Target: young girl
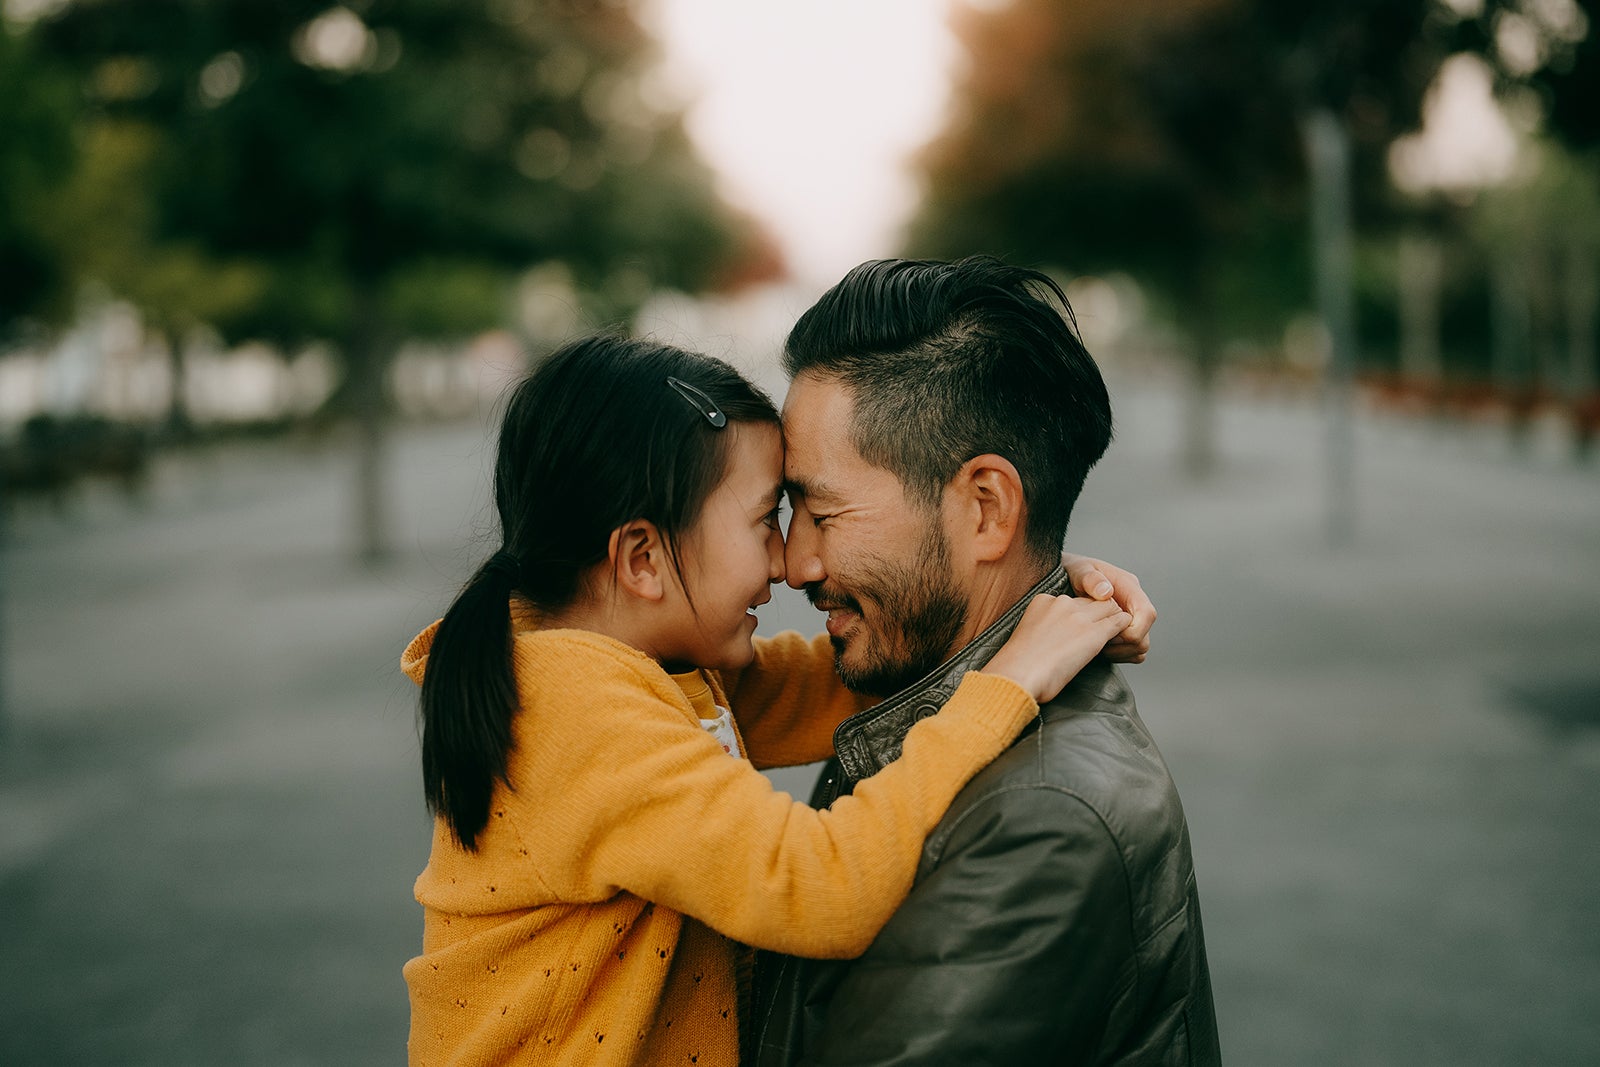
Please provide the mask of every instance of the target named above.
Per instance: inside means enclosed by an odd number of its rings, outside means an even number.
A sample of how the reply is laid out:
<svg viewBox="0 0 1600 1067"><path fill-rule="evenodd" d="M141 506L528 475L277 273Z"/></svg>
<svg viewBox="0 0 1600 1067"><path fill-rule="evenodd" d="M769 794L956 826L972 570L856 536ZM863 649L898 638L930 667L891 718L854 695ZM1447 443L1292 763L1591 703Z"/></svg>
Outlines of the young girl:
<svg viewBox="0 0 1600 1067"><path fill-rule="evenodd" d="M901 759L823 812L776 792L755 767L807 763L830 755L832 728L863 705L836 680L826 634L809 641L791 633L753 645L754 614L784 573L778 517L782 456L778 417L768 399L724 363L654 343L599 336L571 344L548 359L514 392L501 429L494 484L504 544L476 573L443 618L412 641L402 666L422 687L424 790L437 822L430 859L415 888L425 912L424 952L404 967L413 1007L409 1048L412 1063L735 1064L746 945L811 956L849 957L863 951L910 887L921 844L959 789L1012 741L1046 701L1130 621L1114 603L1042 597L986 671L969 673L945 707L910 730Z"/></svg>

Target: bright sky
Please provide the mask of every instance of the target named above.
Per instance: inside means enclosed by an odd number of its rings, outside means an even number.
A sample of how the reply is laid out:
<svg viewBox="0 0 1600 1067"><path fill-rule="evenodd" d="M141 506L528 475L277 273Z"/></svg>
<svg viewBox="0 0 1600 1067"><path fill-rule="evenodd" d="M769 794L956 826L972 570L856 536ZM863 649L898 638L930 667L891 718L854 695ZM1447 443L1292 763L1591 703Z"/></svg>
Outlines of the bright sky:
<svg viewBox="0 0 1600 1067"><path fill-rule="evenodd" d="M957 46L946 24L952 0L653 0L654 11L647 15L664 44L669 74L694 101L687 118L689 133L722 177L724 196L763 220L783 245L791 268L800 280L829 284L860 260L897 252L897 234L915 206L916 185L906 166L908 156L937 133L942 123Z"/></svg>
<svg viewBox="0 0 1600 1067"><path fill-rule="evenodd" d="M899 233L914 209L918 191L908 158L941 130L960 50L947 24L957 3L992 10L1010 0L650 0L644 15L664 44L667 77L692 103L686 119L690 134L721 177L723 195L763 220L780 241L798 281L825 287L862 259L897 253ZM1429 96L1425 133L1398 142L1391 161L1397 180L1405 189L1473 187L1505 180L1517 156L1516 136L1491 98L1487 66L1468 56L1448 61ZM1585 27L1553 24L1543 33L1581 37ZM1541 0L1542 8L1572 8L1571 0ZM1481 0L1447 0L1458 8L1481 5Z"/></svg>

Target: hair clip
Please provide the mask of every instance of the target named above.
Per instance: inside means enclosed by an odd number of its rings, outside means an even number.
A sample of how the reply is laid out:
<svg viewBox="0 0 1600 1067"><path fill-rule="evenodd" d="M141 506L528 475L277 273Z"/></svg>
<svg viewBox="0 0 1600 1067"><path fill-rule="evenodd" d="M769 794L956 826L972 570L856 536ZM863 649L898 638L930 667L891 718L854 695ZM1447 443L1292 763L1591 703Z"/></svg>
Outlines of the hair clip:
<svg viewBox="0 0 1600 1067"><path fill-rule="evenodd" d="M719 429L727 424L727 417L709 396L697 387L670 375L666 380L667 384L693 405L701 414L705 416L712 426Z"/></svg>

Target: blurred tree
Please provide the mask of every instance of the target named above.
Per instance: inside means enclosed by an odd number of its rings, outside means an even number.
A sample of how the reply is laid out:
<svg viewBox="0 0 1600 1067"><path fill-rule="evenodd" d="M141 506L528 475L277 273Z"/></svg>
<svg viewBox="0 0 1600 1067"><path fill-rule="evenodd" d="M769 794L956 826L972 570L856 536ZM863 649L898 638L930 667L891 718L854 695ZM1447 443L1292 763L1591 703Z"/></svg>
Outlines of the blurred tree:
<svg viewBox="0 0 1600 1067"><path fill-rule="evenodd" d="M1596 363L1600 334L1600 0L1490 0L1461 10L1455 45L1478 52L1497 71L1499 96L1527 130L1538 129L1543 138L1524 149L1532 157L1510 184L1490 191L1473 204L1465 224L1484 249L1490 266L1494 330L1491 366L1495 382L1513 395L1516 417L1511 424L1524 435L1536 392L1544 389L1564 398L1573 415L1578 458L1587 458L1600 425L1600 371Z"/></svg>
<svg viewBox="0 0 1600 1067"><path fill-rule="evenodd" d="M1543 398L1561 399L1575 416L1577 456L1588 456L1598 416L1596 344L1600 326L1600 174L1591 157L1579 156L1550 141L1530 146L1538 160L1525 177L1486 191L1472 204L1466 223L1489 261L1492 303L1491 378L1513 407L1512 431L1519 442L1525 444L1533 408Z"/></svg>
<svg viewBox="0 0 1600 1067"><path fill-rule="evenodd" d="M29 32L0 18L0 351L13 342L29 322L61 321L68 315L71 303L69 274L41 221L41 210L74 163L71 127L74 116L72 85L68 74L40 55ZM4 617L6 547L12 474L10 442L0 441L0 618ZM0 631L0 745L7 743L9 719L5 690L4 635Z"/></svg>
<svg viewBox="0 0 1600 1067"><path fill-rule="evenodd" d="M1015 0L996 11L965 13L957 28L971 56L948 131L925 154L929 194L912 231L913 251L944 256L989 249L1082 273L1126 269L1150 288L1192 339L1196 374L1185 446L1186 465L1197 474L1212 466L1210 391L1223 335L1280 329L1286 313L1309 303L1306 139L1312 115L1325 115L1348 146L1356 208L1367 218L1388 210L1385 152L1394 135L1416 125L1424 89L1444 52L1430 0L1324 0L1286 5L1264 0Z"/></svg>
<svg viewBox="0 0 1600 1067"><path fill-rule="evenodd" d="M144 120L101 116L77 124L77 165L39 209L39 223L71 278L96 282L139 307L146 327L164 338L171 360L171 394L166 433L181 440L192 431L185 399L185 349L197 330L208 326L230 335L248 321L266 293L265 265L251 259L222 260L208 253L196 238L163 240L155 194L160 187L162 158L170 148L163 131Z"/></svg>
<svg viewBox="0 0 1600 1067"><path fill-rule="evenodd" d="M1515 96L1520 90L1531 90L1546 135L1577 153L1600 148L1600 0L1439 0L1445 19L1454 23L1451 39L1452 49L1479 53L1495 67L1502 78L1502 91Z"/></svg>
<svg viewBox="0 0 1600 1067"><path fill-rule="evenodd" d="M713 195L705 170L691 151L672 105L650 86L652 49L624 0L372 0L331 7L323 0L262 4L241 0L78 0L45 17L37 36L78 70L87 100L105 123L137 123L156 132L137 163L148 180L152 224L136 243L168 250L160 276L135 284L119 273L134 298L150 295L173 331L190 318L209 320L230 336L257 336L290 349L316 338L335 342L347 371L330 411L354 416L361 433L357 519L363 557L384 555L382 480L386 367L405 337L459 337L511 319L510 283L519 271L546 260L565 261L602 316L623 315L659 285L697 289L738 252L739 227Z"/></svg>
<svg viewBox="0 0 1600 1067"><path fill-rule="evenodd" d="M4 343L27 318L59 319L69 311L71 293L66 271L49 236L40 225L42 207L73 165L72 125L75 114L70 75L39 54L31 34L0 19L0 343Z"/></svg>

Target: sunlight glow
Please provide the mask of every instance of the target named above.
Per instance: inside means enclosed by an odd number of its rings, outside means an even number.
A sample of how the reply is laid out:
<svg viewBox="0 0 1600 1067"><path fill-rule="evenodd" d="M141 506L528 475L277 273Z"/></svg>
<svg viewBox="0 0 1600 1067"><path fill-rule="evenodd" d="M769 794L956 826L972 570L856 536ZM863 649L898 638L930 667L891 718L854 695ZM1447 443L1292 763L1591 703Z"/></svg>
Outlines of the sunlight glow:
<svg viewBox="0 0 1600 1067"><path fill-rule="evenodd" d="M663 42L667 76L692 102L686 121L691 136L720 175L724 196L765 223L778 240L797 279L829 283L860 260L895 253L900 230L916 205L917 185L907 169L907 157L937 133L944 117L957 47L947 25L949 0L810 0L806 3L773 3L768 0L655 0L644 16Z"/></svg>
<svg viewBox="0 0 1600 1067"><path fill-rule="evenodd" d="M1435 189L1469 197L1474 190L1503 182L1512 174L1518 159L1518 137L1493 95L1493 73L1479 57L1460 53L1446 60L1428 93L1424 107L1424 124L1420 133L1401 138L1391 146L1389 157L1391 175L1398 188L1415 194Z"/></svg>

